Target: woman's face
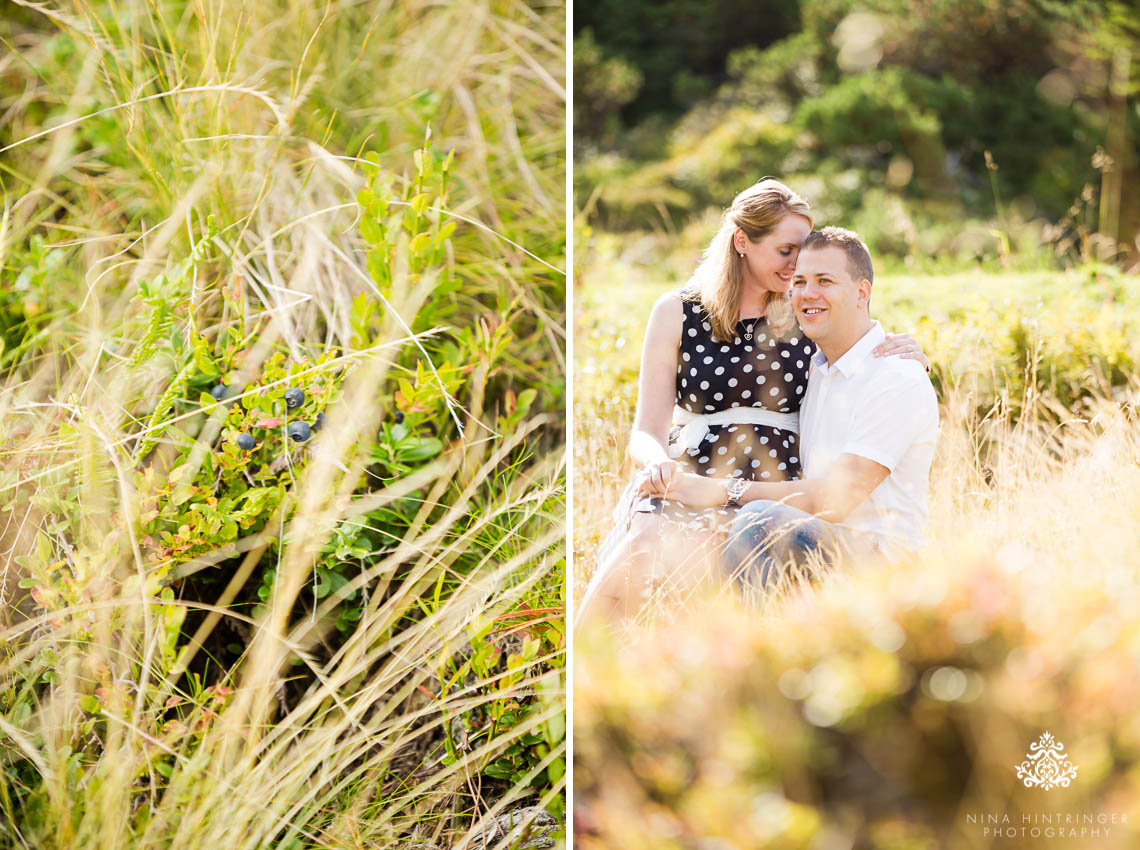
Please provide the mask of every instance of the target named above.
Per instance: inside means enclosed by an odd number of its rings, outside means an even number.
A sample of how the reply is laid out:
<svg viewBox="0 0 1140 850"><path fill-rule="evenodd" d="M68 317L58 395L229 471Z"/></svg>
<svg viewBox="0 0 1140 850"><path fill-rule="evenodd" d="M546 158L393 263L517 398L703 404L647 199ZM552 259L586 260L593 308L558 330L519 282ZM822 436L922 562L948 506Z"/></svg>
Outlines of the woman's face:
<svg viewBox="0 0 1140 850"><path fill-rule="evenodd" d="M769 291L784 293L789 292L800 246L812 228L807 218L795 214L788 214L765 236L753 243L739 227L734 236L734 248L745 255L743 259L745 284L751 283Z"/></svg>

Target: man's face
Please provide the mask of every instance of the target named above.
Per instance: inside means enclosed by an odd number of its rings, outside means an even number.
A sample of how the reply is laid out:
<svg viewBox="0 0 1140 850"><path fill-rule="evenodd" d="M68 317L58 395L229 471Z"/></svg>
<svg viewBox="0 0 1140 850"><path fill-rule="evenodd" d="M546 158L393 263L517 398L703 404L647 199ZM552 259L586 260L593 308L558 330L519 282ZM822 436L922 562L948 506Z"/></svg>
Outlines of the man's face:
<svg viewBox="0 0 1140 850"><path fill-rule="evenodd" d="M870 282L853 280L849 271L846 253L840 247L823 247L809 249L800 253L792 280L791 299L800 327L808 337L818 343L847 337L858 325L860 317L867 311L871 287Z"/></svg>

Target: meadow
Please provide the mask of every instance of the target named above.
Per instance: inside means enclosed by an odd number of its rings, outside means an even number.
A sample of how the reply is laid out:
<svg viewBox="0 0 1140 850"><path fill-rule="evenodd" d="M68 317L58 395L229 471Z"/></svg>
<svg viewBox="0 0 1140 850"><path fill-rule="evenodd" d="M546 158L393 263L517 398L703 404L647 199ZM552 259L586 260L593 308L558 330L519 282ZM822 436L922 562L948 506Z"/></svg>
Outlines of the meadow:
<svg viewBox="0 0 1140 850"><path fill-rule="evenodd" d="M565 272L565 10L562 5L464 0L454 3L148 2L60 4L17 2L4 12L0 66L0 530L3 576L0 616L0 846L18 848L285 848L554 846L561 841L565 777L564 328Z"/></svg>
<svg viewBox="0 0 1140 850"><path fill-rule="evenodd" d="M983 263L883 261L878 269L871 309L889 331L911 332L929 355L940 402L941 434L932 473L928 543L917 564L833 573L809 593L792 595L757 612L726 592L661 593L621 635L575 634L575 799L595 832L576 839L582 848L853 848L1134 847L1139 775L1140 637L1133 614L1140 595L1140 443L1136 407L1140 394L1140 280L1116 267L1033 254ZM625 454L645 319L658 294L682 284L710 227L706 220L671 233L609 232L578 222L575 298L574 588L580 595L593 571L593 552L611 526L610 511L632 471ZM1064 787L1025 787L1016 771L1046 731L1061 743L1077 777Z"/></svg>

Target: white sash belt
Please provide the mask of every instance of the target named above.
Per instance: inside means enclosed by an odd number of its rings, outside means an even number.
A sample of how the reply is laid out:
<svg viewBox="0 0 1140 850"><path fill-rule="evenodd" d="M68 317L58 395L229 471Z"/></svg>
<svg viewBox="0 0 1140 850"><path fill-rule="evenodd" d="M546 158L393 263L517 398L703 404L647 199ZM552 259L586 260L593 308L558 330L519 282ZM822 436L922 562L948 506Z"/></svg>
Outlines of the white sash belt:
<svg viewBox="0 0 1140 850"><path fill-rule="evenodd" d="M696 414L675 405L672 420L673 424L681 427L677 437L668 447L668 455L672 458L680 457L685 451L698 447L707 436L710 426L719 425L738 425L743 424L764 425L798 433L799 418L797 413L782 413L762 408L752 407L737 407L706 414Z"/></svg>

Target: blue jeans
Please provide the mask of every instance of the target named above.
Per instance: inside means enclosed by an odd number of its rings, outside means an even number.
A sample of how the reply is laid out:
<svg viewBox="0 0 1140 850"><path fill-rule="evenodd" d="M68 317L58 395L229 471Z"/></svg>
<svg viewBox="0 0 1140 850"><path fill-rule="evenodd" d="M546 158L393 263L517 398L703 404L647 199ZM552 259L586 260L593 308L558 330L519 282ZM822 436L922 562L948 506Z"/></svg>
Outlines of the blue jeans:
<svg viewBox="0 0 1140 850"><path fill-rule="evenodd" d="M779 502L757 500L746 504L740 508L731 528L721 561L724 572L738 582L747 596L757 599L798 575L811 572L811 565L828 566L835 563L840 553L842 528L803 511Z"/></svg>

